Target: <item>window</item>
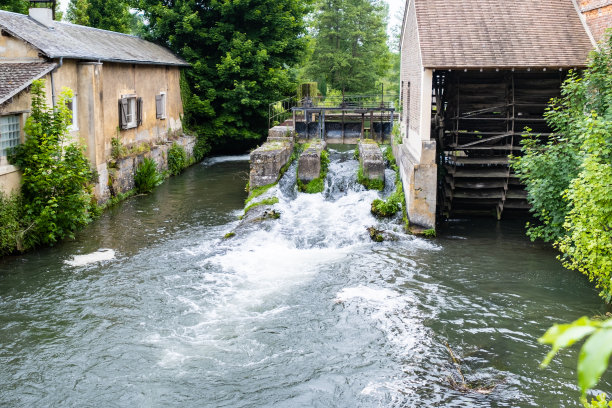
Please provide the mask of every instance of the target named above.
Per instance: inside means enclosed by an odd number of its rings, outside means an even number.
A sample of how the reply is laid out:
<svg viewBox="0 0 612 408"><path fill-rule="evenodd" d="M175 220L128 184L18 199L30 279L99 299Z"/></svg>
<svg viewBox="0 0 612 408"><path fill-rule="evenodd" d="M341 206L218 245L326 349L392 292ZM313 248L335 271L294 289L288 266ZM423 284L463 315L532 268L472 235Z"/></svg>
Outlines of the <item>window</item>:
<svg viewBox="0 0 612 408"><path fill-rule="evenodd" d="M142 98L139 98L134 95L124 95L119 101L119 125L122 130L134 128L142 124Z"/></svg>
<svg viewBox="0 0 612 408"><path fill-rule="evenodd" d="M20 144L20 115L12 115L8 116L0 116L0 157L5 156L9 153L11 149Z"/></svg>
<svg viewBox="0 0 612 408"><path fill-rule="evenodd" d="M78 130L78 122L77 101L77 97L75 94L71 99L66 101L66 105L68 109L72 112L72 116L71 123L68 129L72 131L77 130Z"/></svg>
<svg viewBox="0 0 612 408"><path fill-rule="evenodd" d="M166 94L167 93L163 92L158 95L157 94L155 98L156 104L156 118L159 119L166 119Z"/></svg>

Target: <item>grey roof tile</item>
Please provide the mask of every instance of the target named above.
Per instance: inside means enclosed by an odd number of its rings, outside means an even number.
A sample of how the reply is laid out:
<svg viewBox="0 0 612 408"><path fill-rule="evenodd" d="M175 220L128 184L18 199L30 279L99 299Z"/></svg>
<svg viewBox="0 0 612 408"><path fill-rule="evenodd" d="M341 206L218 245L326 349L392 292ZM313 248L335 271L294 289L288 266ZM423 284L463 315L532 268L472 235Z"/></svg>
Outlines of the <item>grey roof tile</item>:
<svg viewBox="0 0 612 408"><path fill-rule="evenodd" d="M29 86L33 81L42 77L56 67L56 63L36 62L34 63L0 63L0 104L5 102Z"/></svg>
<svg viewBox="0 0 612 408"><path fill-rule="evenodd" d="M4 11L0 11L0 29L31 44L49 58L57 58L61 57L97 61L110 61L128 63L189 66L189 64L162 46L155 44L134 36L67 23L54 21L50 27L46 27L28 16Z"/></svg>

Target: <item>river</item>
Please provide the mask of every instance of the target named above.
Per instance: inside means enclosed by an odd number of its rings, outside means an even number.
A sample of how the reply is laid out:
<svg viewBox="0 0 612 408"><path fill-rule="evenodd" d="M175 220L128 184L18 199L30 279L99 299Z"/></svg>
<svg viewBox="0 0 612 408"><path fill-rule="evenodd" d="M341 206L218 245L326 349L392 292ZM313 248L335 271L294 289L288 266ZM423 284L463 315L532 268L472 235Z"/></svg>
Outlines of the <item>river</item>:
<svg viewBox="0 0 612 408"><path fill-rule="evenodd" d="M379 193L364 190L354 183L357 164L346 149L332 150L326 194L297 194L293 188L293 167L278 188L280 219L258 224L227 240L222 237L238 225L246 194L243 189L248 175L248 156L215 157L186 170L184 174L170 179L149 195L131 198L109 210L68 243L0 261L0 406L21 407L578 407L578 391L575 383L576 351L564 352L545 370L537 367L549 349L536 341L550 325L606 311L591 285L582 275L562 269L553 249L524 238L523 222L482 219L457 219L444 224L434 240L406 236L395 223L378 221L369 212L370 203ZM365 228L373 225L393 231L397 240L373 243ZM451 382L461 382L459 368L470 386L482 392L459 390ZM600 388L612 393L610 374L600 384ZM449 348L461 363L452 363Z"/></svg>

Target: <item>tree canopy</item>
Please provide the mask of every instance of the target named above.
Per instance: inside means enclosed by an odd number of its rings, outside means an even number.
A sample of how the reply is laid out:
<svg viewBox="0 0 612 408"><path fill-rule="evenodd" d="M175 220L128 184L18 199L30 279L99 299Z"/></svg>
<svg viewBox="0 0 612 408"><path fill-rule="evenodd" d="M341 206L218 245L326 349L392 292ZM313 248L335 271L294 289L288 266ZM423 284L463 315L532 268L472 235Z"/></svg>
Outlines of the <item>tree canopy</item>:
<svg viewBox="0 0 612 408"><path fill-rule="evenodd" d="M210 1L180 0L161 2L154 0L140 0L138 4L148 22L148 38L168 46L193 65L184 72L182 87L186 125L198 133L200 140L218 147L244 146L243 141L258 140L266 135L268 105L295 92L296 81L293 69L301 59L306 44L304 16L307 12L308 3L300 0L274 0Z"/></svg>
<svg viewBox="0 0 612 408"><path fill-rule="evenodd" d="M133 21L135 17L130 12L130 5L128 1L120 0L70 0L67 11L67 19L73 23L123 33L130 33L134 25Z"/></svg>
<svg viewBox="0 0 612 408"><path fill-rule="evenodd" d="M313 51L306 69L306 75L312 79L326 84L334 89L352 93L362 93L375 90L377 84L388 72L390 61L390 52L387 44L386 23L388 10L386 4L379 0L320 0L313 18L313 32L314 44Z"/></svg>

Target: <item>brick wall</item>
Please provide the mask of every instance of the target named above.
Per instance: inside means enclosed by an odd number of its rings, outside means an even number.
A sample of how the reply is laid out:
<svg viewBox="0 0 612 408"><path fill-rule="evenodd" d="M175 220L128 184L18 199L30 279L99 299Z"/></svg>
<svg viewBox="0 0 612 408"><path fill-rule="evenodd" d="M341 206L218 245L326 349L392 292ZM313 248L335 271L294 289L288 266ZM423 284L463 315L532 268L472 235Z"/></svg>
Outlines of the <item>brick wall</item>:
<svg viewBox="0 0 612 408"><path fill-rule="evenodd" d="M604 33L607 28L612 28L612 0L579 0L579 6L581 11L585 17L592 34L596 41L600 41L603 37Z"/></svg>
<svg viewBox="0 0 612 408"><path fill-rule="evenodd" d="M401 67L400 80L403 85L402 94L403 98L402 103L403 114L402 115L402 127L406 129L406 138L410 132L418 135L420 127L421 101L421 87L423 71L418 39L416 14L414 1L410 1L409 7L404 24L402 41L401 46ZM405 128L408 124L409 128Z"/></svg>

